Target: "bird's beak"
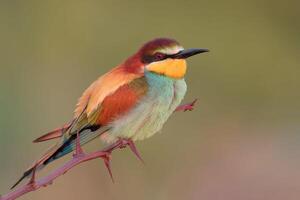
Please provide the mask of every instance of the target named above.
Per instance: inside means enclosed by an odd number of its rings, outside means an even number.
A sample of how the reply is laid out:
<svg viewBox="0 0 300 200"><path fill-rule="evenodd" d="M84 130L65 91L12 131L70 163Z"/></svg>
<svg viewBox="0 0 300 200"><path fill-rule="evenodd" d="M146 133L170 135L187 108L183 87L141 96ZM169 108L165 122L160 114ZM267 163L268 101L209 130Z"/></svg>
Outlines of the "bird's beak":
<svg viewBox="0 0 300 200"><path fill-rule="evenodd" d="M192 48L190 49L186 49L181 51L176 54L172 55L171 58L180 59L185 59L194 55L202 53L209 52L209 50L207 49L200 49L196 48Z"/></svg>

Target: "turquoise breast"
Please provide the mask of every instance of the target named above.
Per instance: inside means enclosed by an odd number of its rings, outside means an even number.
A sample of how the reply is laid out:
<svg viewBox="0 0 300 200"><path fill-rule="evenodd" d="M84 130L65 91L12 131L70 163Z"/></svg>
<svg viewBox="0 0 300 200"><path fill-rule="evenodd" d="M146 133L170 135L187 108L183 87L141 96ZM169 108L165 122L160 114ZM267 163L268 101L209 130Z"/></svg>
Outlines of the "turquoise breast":
<svg viewBox="0 0 300 200"><path fill-rule="evenodd" d="M129 138L133 140L142 140L151 136L158 132L162 128L164 124L180 103L184 97L187 89L184 79L174 79L161 75L156 74L151 72L145 72L145 76L147 81L149 85L147 94L141 100L134 109L131 110L127 115L120 118L114 121L111 125L111 129L106 136L106 142L112 142L119 138Z"/></svg>

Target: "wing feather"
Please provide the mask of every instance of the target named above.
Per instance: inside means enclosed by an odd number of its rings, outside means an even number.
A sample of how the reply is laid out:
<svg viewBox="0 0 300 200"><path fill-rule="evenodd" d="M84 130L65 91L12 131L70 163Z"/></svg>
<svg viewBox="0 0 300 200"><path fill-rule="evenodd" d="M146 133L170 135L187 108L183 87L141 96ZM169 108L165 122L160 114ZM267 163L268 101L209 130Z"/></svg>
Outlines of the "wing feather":
<svg viewBox="0 0 300 200"><path fill-rule="evenodd" d="M91 125L95 124L102 125L106 124L119 115L129 110L140 98L144 94L147 89L147 84L145 79L142 74L130 73L126 71L121 67L117 67L112 70L106 74L102 76L91 85L83 94L80 98L76 107L75 114L75 119L80 118L75 125L77 130L87 125Z"/></svg>
<svg viewBox="0 0 300 200"><path fill-rule="evenodd" d="M80 98L77 104L75 111L75 118L79 116L85 108L86 106L86 114L89 116L100 106L105 97L115 92L119 87L132 81L133 80L142 76L141 74L132 73L128 73L124 68L120 67L119 67L114 68L114 69L102 76L93 83L83 94Z"/></svg>
<svg viewBox="0 0 300 200"><path fill-rule="evenodd" d="M108 96L103 100L97 121L97 124L105 125L111 122L115 119L125 114L138 104L137 103L142 99L142 98L146 93L148 89L148 85L146 79L143 77L135 79L134 80L127 84L125 84L120 87L112 94Z"/></svg>

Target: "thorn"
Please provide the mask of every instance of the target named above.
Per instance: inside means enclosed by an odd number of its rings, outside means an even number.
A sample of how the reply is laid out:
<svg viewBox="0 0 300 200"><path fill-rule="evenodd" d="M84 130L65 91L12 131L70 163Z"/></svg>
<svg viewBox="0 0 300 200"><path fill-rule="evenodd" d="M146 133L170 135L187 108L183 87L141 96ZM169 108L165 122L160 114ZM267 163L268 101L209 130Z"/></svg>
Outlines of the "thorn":
<svg viewBox="0 0 300 200"><path fill-rule="evenodd" d="M145 163L137 149L134 143L130 138L129 140L128 138L127 143L131 150L142 163L145 164Z"/></svg>
<svg viewBox="0 0 300 200"><path fill-rule="evenodd" d="M193 107L195 104L198 100L199 99L195 99L191 104Z"/></svg>
<svg viewBox="0 0 300 200"><path fill-rule="evenodd" d="M36 167L34 167L32 173L32 175L28 183L28 185L30 185L35 188L35 183L36 171Z"/></svg>
<svg viewBox="0 0 300 200"><path fill-rule="evenodd" d="M80 136L78 130L77 132L76 141L76 145L75 154L74 152L73 157L75 157L75 158L80 156L84 154L83 150L80 143Z"/></svg>
<svg viewBox="0 0 300 200"><path fill-rule="evenodd" d="M195 99L194 101L186 105L186 109L185 107L184 112L188 111L192 111L193 110L195 105L198 100L199 99Z"/></svg>
<svg viewBox="0 0 300 200"><path fill-rule="evenodd" d="M109 173L111 179L114 184L114 180L111 168L111 161L110 163L111 159L111 155L112 154L108 153L106 154L102 157L105 165Z"/></svg>
<svg viewBox="0 0 300 200"><path fill-rule="evenodd" d="M51 182L43 184L42 187L46 187L50 185L52 185L53 181L51 181Z"/></svg>

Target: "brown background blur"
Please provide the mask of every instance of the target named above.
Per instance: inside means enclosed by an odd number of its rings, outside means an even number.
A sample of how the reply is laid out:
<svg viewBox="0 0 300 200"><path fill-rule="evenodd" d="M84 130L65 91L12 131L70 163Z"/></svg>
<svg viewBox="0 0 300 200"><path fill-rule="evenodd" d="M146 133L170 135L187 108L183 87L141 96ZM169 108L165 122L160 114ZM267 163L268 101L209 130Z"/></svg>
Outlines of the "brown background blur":
<svg viewBox="0 0 300 200"><path fill-rule="evenodd" d="M73 1L49 0L42 1L0 0L0 193L4 194L22 173L52 142L40 144L31 144L32 140L43 133L59 126L70 119L78 97L91 82L136 51L142 43L155 37L174 37L185 47L209 48L212 52L188 59L189 67L186 79L189 87L185 102L200 98L194 112L176 113L164 127L162 133L137 144L146 163L142 165L128 150L116 151L113 156L113 171L117 183L112 183L101 160L95 160L79 166L55 181L53 185L22 197L27 200L47 199L62 199L66 200L97 199L113 200L120 199L172 200L187 199L237 200L300 199L300 97L299 92L300 54L300 1L292 0L247 0L207 1L201 0L187 1L103 1L97 0ZM97 140L86 147L89 152L101 148L101 142ZM67 159L63 159L49 166L42 174L56 167Z"/></svg>

